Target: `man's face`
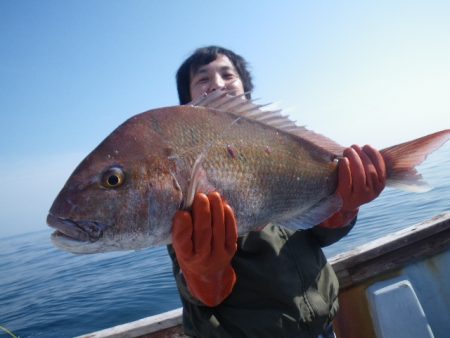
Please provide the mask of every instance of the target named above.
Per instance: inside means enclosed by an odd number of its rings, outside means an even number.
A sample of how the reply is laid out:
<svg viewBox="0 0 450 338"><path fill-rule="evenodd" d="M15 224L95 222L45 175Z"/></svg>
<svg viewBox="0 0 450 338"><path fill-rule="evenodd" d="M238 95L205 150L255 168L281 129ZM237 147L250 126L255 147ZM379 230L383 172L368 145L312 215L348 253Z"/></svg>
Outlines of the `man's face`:
<svg viewBox="0 0 450 338"><path fill-rule="evenodd" d="M191 74L190 88L191 98L193 100L206 93L208 94L215 90L222 89L227 90L230 95L239 95L244 93L243 84L238 73L233 64L226 56L219 54L217 58L208 64L201 66L195 73Z"/></svg>

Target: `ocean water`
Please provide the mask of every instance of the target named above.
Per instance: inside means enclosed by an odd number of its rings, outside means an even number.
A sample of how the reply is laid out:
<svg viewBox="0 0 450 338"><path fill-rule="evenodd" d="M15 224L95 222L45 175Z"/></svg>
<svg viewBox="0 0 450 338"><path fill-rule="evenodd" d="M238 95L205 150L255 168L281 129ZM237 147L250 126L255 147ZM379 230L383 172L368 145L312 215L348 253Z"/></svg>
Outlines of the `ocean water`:
<svg viewBox="0 0 450 338"><path fill-rule="evenodd" d="M0 239L0 337L10 337L1 327L8 328L15 336L26 337L70 337L83 334L135 320L179 307L180 303L171 271L170 261L164 248L149 249L136 252L122 252L81 256L65 253L54 248L49 239L51 230L43 227L42 231L9 237ZM361 209L357 224L350 234L337 243L324 249L328 258L341 252L450 210L450 145L447 145L430 157L419 169L434 189L426 193L418 194L408 193L392 189L386 189L379 198Z"/></svg>

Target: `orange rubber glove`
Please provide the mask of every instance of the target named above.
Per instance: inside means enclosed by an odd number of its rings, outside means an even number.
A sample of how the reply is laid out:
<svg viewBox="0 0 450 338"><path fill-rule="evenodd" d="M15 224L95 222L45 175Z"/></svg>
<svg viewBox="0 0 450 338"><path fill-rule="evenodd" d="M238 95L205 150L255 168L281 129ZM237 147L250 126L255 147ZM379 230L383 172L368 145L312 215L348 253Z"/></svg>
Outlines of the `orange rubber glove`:
<svg viewBox="0 0 450 338"><path fill-rule="evenodd" d="M192 213L185 211L178 211L173 219L172 244L189 290L194 297L211 307L220 304L231 292L236 282L236 275L231 265L231 261L237 249L237 226L233 211L229 205L222 200L219 193L215 192L207 195L199 193L195 195L192 208Z"/></svg>
<svg viewBox="0 0 450 338"><path fill-rule="evenodd" d="M358 146L354 145L344 150L344 157L339 161L337 193L341 196L343 204L340 210L319 226L330 228L338 228L347 225L357 214L360 206L371 201L377 197L385 187L386 181L386 172L385 163L383 158L379 151L370 146L366 145L362 149Z"/></svg>

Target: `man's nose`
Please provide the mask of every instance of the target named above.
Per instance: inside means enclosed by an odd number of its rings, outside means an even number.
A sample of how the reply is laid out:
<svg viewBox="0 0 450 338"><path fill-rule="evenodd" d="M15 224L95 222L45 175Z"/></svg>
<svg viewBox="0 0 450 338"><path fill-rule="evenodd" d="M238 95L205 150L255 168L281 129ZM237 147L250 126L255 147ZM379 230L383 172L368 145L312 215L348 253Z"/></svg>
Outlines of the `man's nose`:
<svg viewBox="0 0 450 338"><path fill-rule="evenodd" d="M221 89L225 87L225 82L219 74L215 75L210 83L210 87L209 90L210 92L214 91L218 89Z"/></svg>

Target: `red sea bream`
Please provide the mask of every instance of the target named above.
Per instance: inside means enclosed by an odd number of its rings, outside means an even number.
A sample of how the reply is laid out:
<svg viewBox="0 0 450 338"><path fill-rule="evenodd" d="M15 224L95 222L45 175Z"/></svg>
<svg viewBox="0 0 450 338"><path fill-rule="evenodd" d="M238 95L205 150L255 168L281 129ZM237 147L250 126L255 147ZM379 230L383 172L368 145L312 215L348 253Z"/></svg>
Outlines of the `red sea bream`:
<svg viewBox="0 0 450 338"><path fill-rule="evenodd" d="M240 235L272 222L293 228L306 228L320 223L339 209L342 201L335 193L337 185L337 164L344 148L329 139L298 126L277 111L264 111L249 101L217 92L187 105L151 110L130 118L115 130L80 163L68 180L51 207L47 221L56 230L51 238L57 247L75 253L92 253L119 250L131 250L170 243L172 218L179 208L189 208L195 192L219 191L235 211ZM443 131L381 151L386 163L388 179L386 184L418 191L425 189L424 183L414 167L425 159L428 154L450 139L450 130Z"/></svg>

